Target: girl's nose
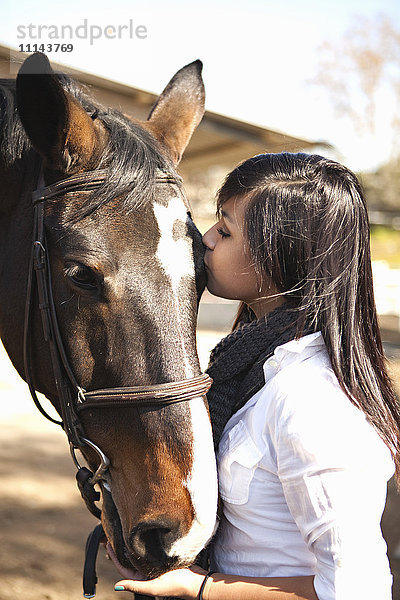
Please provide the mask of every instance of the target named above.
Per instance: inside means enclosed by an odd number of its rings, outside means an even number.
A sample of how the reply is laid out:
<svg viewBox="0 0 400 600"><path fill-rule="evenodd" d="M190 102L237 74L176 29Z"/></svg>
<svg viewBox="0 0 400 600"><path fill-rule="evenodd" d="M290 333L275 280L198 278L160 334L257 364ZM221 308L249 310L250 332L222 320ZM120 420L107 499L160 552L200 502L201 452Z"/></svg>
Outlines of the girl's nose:
<svg viewBox="0 0 400 600"><path fill-rule="evenodd" d="M202 239L203 243L209 250L213 250L215 246L216 241L215 230L215 225L207 231L203 236Z"/></svg>

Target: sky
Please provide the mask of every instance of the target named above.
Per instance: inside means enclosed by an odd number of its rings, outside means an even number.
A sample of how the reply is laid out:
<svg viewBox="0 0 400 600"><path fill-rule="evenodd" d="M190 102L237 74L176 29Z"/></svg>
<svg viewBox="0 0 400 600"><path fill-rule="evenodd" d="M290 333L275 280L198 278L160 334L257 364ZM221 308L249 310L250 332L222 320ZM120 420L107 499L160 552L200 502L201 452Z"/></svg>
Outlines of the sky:
<svg viewBox="0 0 400 600"><path fill-rule="evenodd" d="M340 119L334 115L329 96L323 89L309 83L316 75L321 43L338 41L358 15L374 19L380 14L388 15L392 24L400 30L400 2L396 0L289 0L280 3L275 0L205 0L201 2L153 0L149 3L126 0L90 1L20 0L13 2L6 0L7 4L1 8L0 43L18 48L20 44L58 42L48 37L68 25L73 32L74 40L65 33L63 42L73 44L72 52L48 52L50 60L159 94L174 73L184 65L199 57L203 62L207 109L249 122L311 140L323 140L333 145L335 158L357 171L374 169L389 158L392 149L391 120L393 107L388 96L381 94L375 134L365 134L355 131L348 119ZM90 40L90 30L96 38ZM39 40L39 25L42 29Z"/></svg>

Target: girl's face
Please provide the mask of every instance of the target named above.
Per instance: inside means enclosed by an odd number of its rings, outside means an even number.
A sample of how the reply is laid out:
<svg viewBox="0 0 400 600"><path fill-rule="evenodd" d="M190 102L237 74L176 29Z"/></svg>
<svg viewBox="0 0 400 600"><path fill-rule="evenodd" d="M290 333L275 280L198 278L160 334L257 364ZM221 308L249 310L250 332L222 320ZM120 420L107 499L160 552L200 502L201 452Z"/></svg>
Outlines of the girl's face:
<svg viewBox="0 0 400 600"><path fill-rule="evenodd" d="M265 277L262 282L257 275L250 253L244 229L244 215L247 204L246 198L232 198L224 203L221 212L221 219L209 230L204 234L203 239L206 249L204 261L207 275L207 287L212 294L225 298L243 301L252 308L258 318L267 313L283 302L281 297L270 297L278 292L271 280Z"/></svg>

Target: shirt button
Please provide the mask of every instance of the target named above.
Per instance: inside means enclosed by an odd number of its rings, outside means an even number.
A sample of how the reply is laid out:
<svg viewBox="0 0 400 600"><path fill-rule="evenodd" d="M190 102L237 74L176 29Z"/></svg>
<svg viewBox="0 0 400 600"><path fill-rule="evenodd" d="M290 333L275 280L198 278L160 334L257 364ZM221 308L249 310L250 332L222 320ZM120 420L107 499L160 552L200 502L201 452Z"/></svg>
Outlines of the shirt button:
<svg viewBox="0 0 400 600"><path fill-rule="evenodd" d="M278 367L278 362L274 359L270 359L268 362L268 364L272 367Z"/></svg>

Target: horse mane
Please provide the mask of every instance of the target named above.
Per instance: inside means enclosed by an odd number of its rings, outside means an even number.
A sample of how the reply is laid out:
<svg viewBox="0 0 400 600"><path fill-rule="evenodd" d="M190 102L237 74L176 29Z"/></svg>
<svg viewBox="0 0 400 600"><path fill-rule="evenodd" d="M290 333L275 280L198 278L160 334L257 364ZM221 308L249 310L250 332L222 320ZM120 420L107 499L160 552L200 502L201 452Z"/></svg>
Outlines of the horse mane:
<svg viewBox="0 0 400 600"><path fill-rule="evenodd" d="M93 191L74 216L72 220L79 220L87 216L112 199L122 197L124 210L130 212L154 201L155 175L160 170L176 178L176 173L171 161L162 154L157 141L144 129L116 110L100 105L92 99L83 86L65 74L57 74L64 89L73 96L90 115L94 115L101 120L108 132L109 138L97 168L107 170L107 176L103 184ZM7 166L15 165L19 168L21 161L32 146L18 115L16 105L15 79L0 79L0 160Z"/></svg>
<svg viewBox="0 0 400 600"><path fill-rule="evenodd" d="M10 166L22 158L25 152L29 151L31 145L20 120L17 113L15 97L15 80L7 79L0 79L0 159L6 166Z"/></svg>

